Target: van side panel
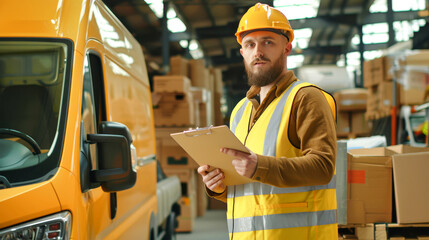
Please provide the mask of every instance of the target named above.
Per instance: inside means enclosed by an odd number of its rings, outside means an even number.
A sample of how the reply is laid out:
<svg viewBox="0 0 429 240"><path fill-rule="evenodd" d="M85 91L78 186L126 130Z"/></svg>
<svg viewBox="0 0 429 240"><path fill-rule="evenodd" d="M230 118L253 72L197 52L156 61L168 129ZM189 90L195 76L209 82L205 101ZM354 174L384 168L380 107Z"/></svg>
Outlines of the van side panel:
<svg viewBox="0 0 429 240"><path fill-rule="evenodd" d="M152 137L153 125L152 126L150 92L150 88L132 77L126 70L113 61L108 56L104 58L105 70L105 74L107 93L109 105L110 120L123 123L129 128L133 138L133 143L137 150L137 161L134 165L137 172L137 183L133 188L122 192L118 192L118 216L116 221L120 221L124 220L124 224L129 225L130 229L123 234L130 234L134 231L138 232L149 226L149 217L151 212L156 210L156 165L154 159L150 160L151 155L153 158L155 153L153 150L155 141ZM131 219L135 224L130 223ZM120 231L119 227L116 231ZM149 160L142 160L145 158Z"/></svg>

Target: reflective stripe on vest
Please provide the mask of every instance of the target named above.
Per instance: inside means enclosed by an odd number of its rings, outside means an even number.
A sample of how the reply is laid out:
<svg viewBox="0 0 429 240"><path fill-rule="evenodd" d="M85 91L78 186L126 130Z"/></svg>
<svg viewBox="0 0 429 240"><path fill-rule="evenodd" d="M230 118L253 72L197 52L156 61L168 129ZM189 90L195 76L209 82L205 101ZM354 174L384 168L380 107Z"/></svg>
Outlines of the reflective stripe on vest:
<svg viewBox="0 0 429 240"><path fill-rule="evenodd" d="M263 151L263 155L268 156L276 156L276 152L277 138L280 124L282 117L285 104L293 88L304 83L295 80L287 90L286 92L280 100L276 107L268 125L266 133Z"/></svg>
<svg viewBox="0 0 429 240"><path fill-rule="evenodd" d="M235 133L236 128L238 124L238 123L243 115L244 112L247 105L250 101L246 98L242 105L237 112L233 120L230 128L233 133Z"/></svg>
<svg viewBox="0 0 429 240"><path fill-rule="evenodd" d="M322 222L325 224L336 224L336 210L324 210L326 211L310 212L306 212L290 213L270 215L269 217L265 215L263 216L245 217L241 218L227 219L228 229L231 229L234 224L234 232L243 232L273 229L304 227L323 225L320 223ZM229 230L229 233L232 233L231 230Z"/></svg>
<svg viewBox="0 0 429 240"><path fill-rule="evenodd" d="M316 190L331 189L335 189L336 185L336 178L334 174L329 184L323 185L317 185L300 187L280 188L258 182L251 183L247 184L237 185L235 187L235 191L227 191L227 198L239 197L246 196L256 195L275 194L295 193L302 192L306 192Z"/></svg>

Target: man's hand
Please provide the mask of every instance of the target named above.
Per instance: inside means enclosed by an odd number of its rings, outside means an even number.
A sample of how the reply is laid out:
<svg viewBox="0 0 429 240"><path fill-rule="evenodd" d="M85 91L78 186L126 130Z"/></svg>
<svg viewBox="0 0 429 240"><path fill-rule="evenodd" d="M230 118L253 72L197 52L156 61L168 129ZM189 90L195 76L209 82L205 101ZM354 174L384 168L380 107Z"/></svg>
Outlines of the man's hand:
<svg viewBox="0 0 429 240"><path fill-rule="evenodd" d="M222 193L225 191L226 187L223 180L224 180L225 176L223 172L219 169L217 168L210 171L210 166L208 165L204 165L199 167L197 171L202 177L202 179L205 185L212 191L216 193Z"/></svg>
<svg viewBox="0 0 429 240"><path fill-rule="evenodd" d="M232 164L237 172L241 175L250 178L253 176L256 170L257 164L257 155L249 150L250 154L232 149L226 148L222 148L219 150L223 153L230 155L234 157Z"/></svg>

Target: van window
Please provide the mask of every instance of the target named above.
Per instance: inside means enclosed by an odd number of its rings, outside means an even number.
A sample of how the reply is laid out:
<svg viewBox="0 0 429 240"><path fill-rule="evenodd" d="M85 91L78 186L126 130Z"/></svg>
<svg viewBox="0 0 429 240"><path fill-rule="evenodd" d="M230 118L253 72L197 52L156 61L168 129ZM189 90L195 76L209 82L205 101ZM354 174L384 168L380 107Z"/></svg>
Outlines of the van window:
<svg viewBox="0 0 429 240"><path fill-rule="evenodd" d="M81 110L82 121L84 129L82 138L86 139L86 134L92 134L96 133L96 126L97 126L95 105L93 87L92 80L91 71L89 63L89 56L86 56L84 62L84 72L82 102L82 112ZM92 169L97 169L96 152L96 144L89 144L90 152L90 158Z"/></svg>
<svg viewBox="0 0 429 240"><path fill-rule="evenodd" d="M83 89L82 98L82 108L81 113L84 130L84 136L80 136L85 139L87 134L97 133L97 128L100 122L106 120L104 97L103 78L101 62L100 58L94 54L87 54L84 61ZM91 169L97 169L98 166L97 161L97 155L96 144L90 144L89 146Z"/></svg>
<svg viewBox="0 0 429 240"><path fill-rule="evenodd" d="M65 125L59 124L65 122L70 78L71 53L73 46L70 40L44 39L0 39L0 153L0 175L4 177L14 186L27 184L45 180L54 174L59 163Z"/></svg>

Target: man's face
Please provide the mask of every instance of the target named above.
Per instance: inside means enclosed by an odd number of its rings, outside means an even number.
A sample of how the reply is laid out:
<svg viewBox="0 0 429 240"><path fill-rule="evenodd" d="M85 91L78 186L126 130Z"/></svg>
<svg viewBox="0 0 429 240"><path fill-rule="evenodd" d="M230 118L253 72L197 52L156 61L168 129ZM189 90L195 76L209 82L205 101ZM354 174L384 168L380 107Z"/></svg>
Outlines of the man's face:
<svg viewBox="0 0 429 240"><path fill-rule="evenodd" d="M287 70L286 63L286 58L289 54L291 50L291 46L285 37L275 33L267 31L256 31L246 35L242 40L242 47L240 51L243 57L248 79L250 85L263 86L270 84L278 78L278 76Z"/></svg>

